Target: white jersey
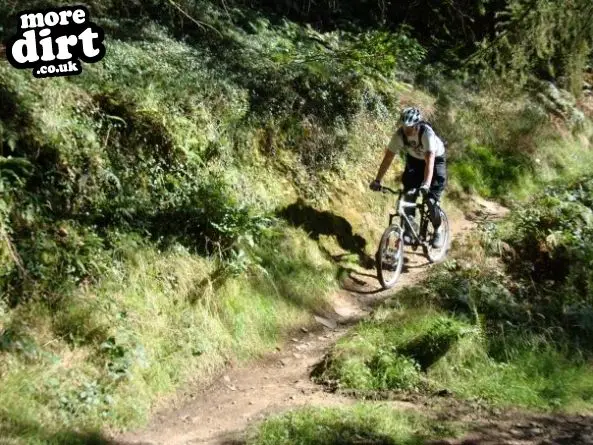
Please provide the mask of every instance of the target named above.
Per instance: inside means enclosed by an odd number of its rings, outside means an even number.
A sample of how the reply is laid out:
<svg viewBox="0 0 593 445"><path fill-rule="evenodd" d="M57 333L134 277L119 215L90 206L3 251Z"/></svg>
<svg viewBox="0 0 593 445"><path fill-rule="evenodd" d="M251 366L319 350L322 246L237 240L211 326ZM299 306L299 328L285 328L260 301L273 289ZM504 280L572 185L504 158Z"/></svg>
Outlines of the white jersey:
<svg viewBox="0 0 593 445"><path fill-rule="evenodd" d="M389 143L388 148L391 152L396 153L402 150L404 150L411 156L417 159L424 160L426 154L434 153L437 158L445 155L445 147L443 141L439 138L431 127L426 124L422 137L422 141L418 141L419 132L416 133L415 137L407 137L408 143L407 147L404 143L402 131L396 130Z"/></svg>

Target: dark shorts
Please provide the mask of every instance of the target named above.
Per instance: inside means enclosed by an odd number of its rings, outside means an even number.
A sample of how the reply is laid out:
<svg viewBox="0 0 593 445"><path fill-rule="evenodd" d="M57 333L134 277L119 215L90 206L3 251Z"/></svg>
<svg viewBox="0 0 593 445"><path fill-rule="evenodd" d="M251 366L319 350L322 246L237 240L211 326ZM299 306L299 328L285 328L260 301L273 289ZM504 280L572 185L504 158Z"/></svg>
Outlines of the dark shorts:
<svg viewBox="0 0 593 445"><path fill-rule="evenodd" d="M402 176L402 181L405 191L416 188L419 188L424 179L425 161L417 159L407 155L406 160L406 164L404 172ZM432 181L430 188L430 191L437 201L439 201L447 183L446 157L435 157L435 163Z"/></svg>

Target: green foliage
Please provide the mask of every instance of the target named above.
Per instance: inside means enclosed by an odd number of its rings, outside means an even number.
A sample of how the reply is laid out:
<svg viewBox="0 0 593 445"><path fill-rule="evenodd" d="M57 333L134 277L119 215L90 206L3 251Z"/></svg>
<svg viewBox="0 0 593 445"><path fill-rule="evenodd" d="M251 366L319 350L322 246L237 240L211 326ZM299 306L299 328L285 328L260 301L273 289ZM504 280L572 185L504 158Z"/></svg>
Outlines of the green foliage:
<svg viewBox="0 0 593 445"><path fill-rule="evenodd" d="M324 370L318 377L319 381L340 388L374 390L410 390L427 386L423 373L436 364L460 338L473 331L470 327L452 318L431 314L416 317L412 316L403 317L393 314L386 319L378 319L363 323L348 337L338 343L332 353Z"/></svg>
<svg viewBox="0 0 593 445"><path fill-rule="evenodd" d="M593 213L593 180L587 175L571 182L562 181L550 186L527 205L514 210L509 219L497 225L484 225L473 251L476 258L452 260L433 270L422 286L405 290L394 303L393 309L388 306L377 311L374 321L361 324L352 335L341 341L331 353L321 377L326 383L354 389L409 389L446 388L462 398L478 398L497 405L517 405L546 410L579 410L593 405L593 377L590 371L592 328L591 256ZM415 373L401 361L402 357L417 366ZM408 384L414 374L417 383Z"/></svg>
<svg viewBox="0 0 593 445"><path fill-rule="evenodd" d="M585 348L593 337L593 325L590 320L593 309L593 277L590 266L593 259L593 180L589 175L567 184L559 183L550 187L528 207L518 212L514 218L506 239L515 249L521 259L520 278L533 280L535 286L532 291L533 298L547 303L544 314L558 324Z"/></svg>
<svg viewBox="0 0 593 445"><path fill-rule="evenodd" d="M297 153L301 162L313 173L326 170L341 171L348 156L348 138L352 121L360 112L375 113L378 108L393 107L393 88L386 82L394 82L397 71L414 71L423 59L426 51L403 29L395 34L378 31L356 33L343 31L321 32L286 21L276 25L261 17L249 21L244 30L232 27L232 38L242 45L242 54L235 57L233 69L246 73L241 81L250 92L251 117L266 127L266 138L262 148L272 156L278 149L288 148Z"/></svg>
<svg viewBox="0 0 593 445"><path fill-rule="evenodd" d="M470 145L459 161L451 166L451 175L468 191L476 192L482 196L491 197L504 196L508 191L509 187L518 185L520 180L532 167L532 160L527 155L520 153L495 151L487 147Z"/></svg>
<svg viewBox="0 0 593 445"><path fill-rule="evenodd" d="M571 411L590 406L593 402L591 395L593 388L593 379L586 363L573 356L570 352L561 350L542 339L525 335L502 334L495 331L487 335L487 343L462 343L431 370L430 377L460 396L472 399L479 398L494 404L503 406L518 405L534 409Z"/></svg>
<svg viewBox="0 0 593 445"><path fill-rule="evenodd" d="M393 32L403 25L410 25L413 37L417 39L435 55L454 67L459 58L470 53L475 49L475 44L492 33L496 13L505 7L506 2L499 0L483 0L479 1L455 0L445 2L430 0L418 3L412 2L389 2L379 1L343 0L332 1L324 0L314 3L295 1L288 1L281 4L268 0L234 0L233 4L249 6L259 11L263 11L275 17L285 17L300 23L313 24L322 29L373 29L382 28Z"/></svg>
<svg viewBox="0 0 593 445"><path fill-rule="evenodd" d="M559 177L589 173L586 167L590 161L591 152L583 141L589 137L590 129L582 114L574 103L564 103L563 98L571 95L548 84L549 90L561 96L566 109L556 104L543 105L547 102L541 98L547 94L539 92L537 101L528 92L514 93L500 80L481 84L482 88L478 93L465 89L456 81L439 81L433 94L438 94L435 113L430 118L437 130L445 136L449 143L447 156L450 182L449 190L478 193L482 196L501 199L508 203L525 199L537 192L551 180ZM566 120L567 126L574 129L574 136L567 132L568 128L556 127L549 113L553 113ZM581 128L573 124L580 119ZM426 80L426 87L431 87L430 81Z"/></svg>
<svg viewBox="0 0 593 445"><path fill-rule="evenodd" d="M358 390L363 397L368 390L430 391L446 389L457 396L501 406L520 406L545 410L573 410L593 406L593 377L583 355L555 337L553 327L547 330L536 329L525 315L537 318L522 306L508 301L508 292L499 278L481 276L477 267L473 279L461 278L459 272L449 273L444 277L434 276L421 287L409 289L395 308L383 307L375 316L375 320L361 325L332 350L320 379L324 383L343 388ZM417 363L425 356L428 366L422 367ZM430 307L440 303L442 310L436 311ZM407 301L413 302L416 308L412 309Z"/></svg>
<svg viewBox="0 0 593 445"><path fill-rule="evenodd" d="M416 413L394 410L388 406L363 404L350 408L309 408L296 411L269 419L251 434L247 443L254 445L277 444L294 444L309 445L336 444L352 445L361 443L376 444L396 443L401 444L419 444L431 439L455 436L459 433L453 424L432 421Z"/></svg>
<svg viewBox="0 0 593 445"><path fill-rule="evenodd" d="M396 33L381 31L369 31L357 34L341 31L321 33L309 27L304 28L285 22L283 32L290 36L292 40L284 40L281 45L272 47L269 56L281 67L296 70L304 70L326 76L332 75L346 77L354 75L367 77L392 78L396 70L416 70L426 55L426 50L410 37L408 28L404 28Z"/></svg>
<svg viewBox="0 0 593 445"><path fill-rule="evenodd" d="M101 425L122 428L145 421L154 400L172 391L189 378L209 379L218 372L228 359L254 359L277 344L286 329L296 329L309 323L311 310L327 307L325 299L334 286L335 266L324 258L302 231L287 229L281 232L266 232L257 244L244 239L238 244L248 257L240 270L228 270L223 262L190 254L179 245L167 251L158 251L147 242L122 234L108 236L118 261L125 259L125 267L115 268L95 286L79 290L54 312L43 305L22 305L7 313L0 313L0 355L3 389L0 393L0 405L5 408L0 415L0 435L20 443L53 443L47 438L65 429L97 428ZM19 429L22 424L31 425L24 430Z"/></svg>
<svg viewBox="0 0 593 445"><path fill-rule="evenodd" d="M470 398L479 397L496 404L517 404L534 408L572 410L591 406L593 382L588 363L591 357L592 320L591 264L592 182L590 175L568 183L561 182L549 187L528 205L514 211L510 219L498 226L485 226L481 235L482 252L476 261L453 260L435 270L423 286L408 291L400 298L405 305L437 307L475 324L474 335L458 335L444 324L428 324L417 321L420 333L402 349L401 339L395 341L394 351L412 357L421 364L417 353L444 351L427 369L427 376L434 384L446 387L461 396ZM356 342L370 342L369 349L382 344L392 328L384 325L383 334L359 332L365 338ZM331 362L338 365L332 372L338 375L340 363L347 363L355 350L351 345ZM494 266L488 256L503 262L507 267L506 272ZM380 316L390 321L400 312ZM406 338L405 323L399 336ZM406 316L416 320L418 316L408 312ZM447 338L456 339L452 344Z"/></svg>
<svg viewBox="0 0 593 445"><path fill-rule="evenodd" d="M561 80L564 87L579 97L582 91L583 75L587 61L593 47L593 26L590 20L593 8L588 0L577 0L561 3L551 0L514 0L507 3L505 10L500 12L496 28L499 34L492 37L493 42L484 43L489 46L485 53L487 63L495 62L495 67L505 77L514 79L523 84L530 75L545 76Z"/></svg>
<svg viewBox="0 0 593 445"><path fill-rule="evenodd" d="M419 373L420 367L416 361L403 355L393 354L393 351L379 350L369 366L375 377L375 384L373 389L388 389L409 390L418 387L421 381ZM350 386L354 388L360 388L357 386ZM344 382L350 384L355 382Z"/></svg>

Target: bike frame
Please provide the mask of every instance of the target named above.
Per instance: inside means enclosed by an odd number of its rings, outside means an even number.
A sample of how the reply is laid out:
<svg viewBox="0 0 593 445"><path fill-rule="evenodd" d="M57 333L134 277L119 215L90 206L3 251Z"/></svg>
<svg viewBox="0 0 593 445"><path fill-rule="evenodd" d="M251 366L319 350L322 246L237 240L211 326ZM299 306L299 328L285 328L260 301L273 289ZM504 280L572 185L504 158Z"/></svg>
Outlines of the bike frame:
<svg viewBox="0 0 593 445"><path fill-rule="evenodd" d="M407 202L403 199L404 195L403 190L400 190L398 194L397 205L397 213L390 213L389 220L389 225L393 225L393 219L399 216L407 225L416 243L420 245L427 243L421 238L421 234L425 234L427 226L426 213L426 207L425 196L420 206L415 202ZM416 233L412 224L405 212L405 208L417 208L420 207L420 222L419 233ZM417 190L413 189L407 193L410 195L415 195L417 200ZM396 194L393 190L384 187L383 189Z"/></svg>

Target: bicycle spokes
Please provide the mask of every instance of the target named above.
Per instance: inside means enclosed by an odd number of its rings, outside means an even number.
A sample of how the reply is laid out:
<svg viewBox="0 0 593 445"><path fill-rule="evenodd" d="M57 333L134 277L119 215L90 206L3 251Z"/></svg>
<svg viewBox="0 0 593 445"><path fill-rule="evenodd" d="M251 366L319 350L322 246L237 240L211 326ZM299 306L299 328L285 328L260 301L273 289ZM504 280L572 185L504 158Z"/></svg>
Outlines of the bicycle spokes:
<svg viewBox="0 0 593 445"><path fill-rule="evenodd" d="M401 238L401 229L397 226L390 226L384 233L380 244L380 248L377 257L377 269L379 279L384 288L388 288L393 286L397 280L401 271L403 263L403 244Z"/></svg>

